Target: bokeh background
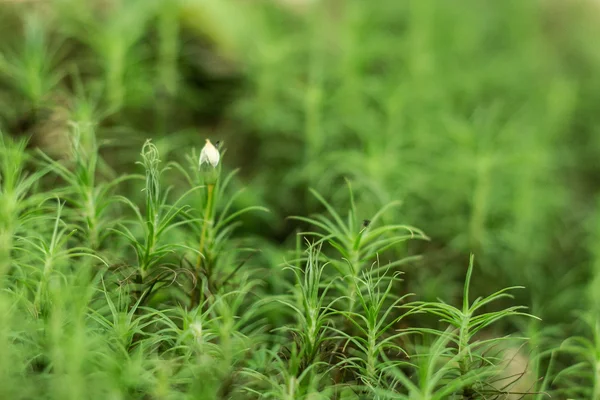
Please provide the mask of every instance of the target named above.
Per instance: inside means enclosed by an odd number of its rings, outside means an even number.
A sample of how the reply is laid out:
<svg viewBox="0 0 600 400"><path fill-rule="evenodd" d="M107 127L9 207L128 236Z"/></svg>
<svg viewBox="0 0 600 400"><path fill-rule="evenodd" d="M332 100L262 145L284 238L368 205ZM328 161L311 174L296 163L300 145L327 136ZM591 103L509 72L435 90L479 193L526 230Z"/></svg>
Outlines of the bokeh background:
<svg viewBox="0 0 600 400"><path fill-rule="evenodd" d="M142 143L152 137L165 159L180 160L191 146L202 147L206 138L224 143L224 169L241 169L233 184L247 187L239 204L268 206L270 213L246 216L242 233L256 236L263 244L262 262L277 266L302 225L286 217L322 211L322 207L308 191L313 188L342 210L347 207L349 179L361 214L367 219L384 204L398 199L403 205L385 216L388 223L406 223L424 230L432 239L401 250L420 257L405 267L407 288L426 300L459 301L470 252L477 258L472 290L479 295L512 285L523 285L516 300L542 319L535 329L559 338L588 333L577 317L582 312L595 314L600 305L600 103L600 2L595 0L210 0L0 0L0 130L9 135L31 137L29 147L38 147L57 159L68 157L69 120L95 124L106 164L115 174L134 171Z"/></svg>

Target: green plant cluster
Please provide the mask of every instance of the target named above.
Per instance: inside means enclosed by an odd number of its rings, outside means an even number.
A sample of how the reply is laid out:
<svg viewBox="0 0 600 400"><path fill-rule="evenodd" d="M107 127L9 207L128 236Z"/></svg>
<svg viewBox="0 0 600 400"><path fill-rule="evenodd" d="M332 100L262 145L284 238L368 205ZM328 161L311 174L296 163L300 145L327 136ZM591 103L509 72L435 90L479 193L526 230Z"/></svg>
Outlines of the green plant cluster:
<svg viewBox="0 0 600 400"><path fill-rule="evenodd" d="M0 1L0 399L499 399L600 398L600 222L598 209L600 133L600 52L592 39L600 33L600 6L593 0L462 0L451 2L436 0L94 0ZM198 163L206 137L219 142L220 162L217 166Z"/></svg>

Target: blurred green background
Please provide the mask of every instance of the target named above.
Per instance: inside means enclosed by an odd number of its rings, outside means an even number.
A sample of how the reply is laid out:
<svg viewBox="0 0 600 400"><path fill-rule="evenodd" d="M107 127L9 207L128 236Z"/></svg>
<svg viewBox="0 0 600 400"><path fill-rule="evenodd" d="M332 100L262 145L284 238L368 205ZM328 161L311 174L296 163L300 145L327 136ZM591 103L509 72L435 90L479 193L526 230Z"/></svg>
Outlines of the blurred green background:
<svg viewBox="0 0 600 400"><path fill-rule="evenodd" d="M408 223L425 231L433 240L408 246L409 253L423 256L406 267L407 288L425 299L459 300L469 253L476 254L475 293L487 293L509 285L526 285L516 301L543 319L542 328L559 328L563 337L579 331L575 313L600 309L600 46L600 2L593 0L269 0L42 0L36 1L0 0L0 130L11 135L31 137L30 144L57 158L68 156L68 121L95 123L98 140L107 142L102 152L107 167L117 173L133 171L143 141L152 137L165 158L180 161L190 146L202 147L206 138L222 141L227 150L222 161L225 169L241 168L234 185L247 187L241 203L265 205L272 212L245 218L244 232L261 237L274 260L281 260L282 244L294 244L298 223L285 218L291 215L305 215L322 210L307 189L314 188L342 210L348 205L347 179L351 182L361 213L366 219L388 201L402 200L402 207L386 215L387 222Z"/></svg>

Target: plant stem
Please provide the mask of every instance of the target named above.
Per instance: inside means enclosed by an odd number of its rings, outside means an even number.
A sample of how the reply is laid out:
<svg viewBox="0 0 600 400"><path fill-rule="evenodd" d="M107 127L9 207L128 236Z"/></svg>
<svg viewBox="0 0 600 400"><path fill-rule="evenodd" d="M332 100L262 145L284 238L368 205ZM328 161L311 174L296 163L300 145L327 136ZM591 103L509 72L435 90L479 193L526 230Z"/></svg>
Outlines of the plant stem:
<svg viewBox="0 0 600 400"><path fill-rule="evenodd" d="M204 218L203 225L200 238L199 246L199 250L200 254L198 256L196 266L196 271L197 285L200 284L201 279L202 257L205 253L204 250L207 233L207 226L212 223L212 212L214 192L214 184L207 184L207 201L206 206L204 212ZM194 290L194 294L192 300L192 307L198 304L200 299L199 296L201 291L197 290ZM206 277L207 275L207 280L210 276L210 271L207 270Z"/></svg>
<svg viewBox="0 0 600 400"><path fill-rule="evenodd" d="M458 353L460 357L459 364L460 374L465 377L469 371L469 355L468 351L469 341L469 325L470 315L464 315L459 334L459 344ZM474 394L472 389L470 385L463 388L463 397L465 400L472 399Z"/></svg>

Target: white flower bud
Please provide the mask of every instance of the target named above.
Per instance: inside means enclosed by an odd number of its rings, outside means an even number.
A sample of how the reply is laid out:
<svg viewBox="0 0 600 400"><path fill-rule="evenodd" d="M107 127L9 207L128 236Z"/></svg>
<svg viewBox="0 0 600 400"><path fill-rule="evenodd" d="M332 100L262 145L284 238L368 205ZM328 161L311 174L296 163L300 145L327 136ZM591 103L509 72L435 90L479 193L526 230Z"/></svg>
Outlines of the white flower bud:
<svg viewBox="0 0 600 400"><path fill-rule="evenodd" d="M211 143L209 139L206 139L206 143L201 152L199 162L201 167L205 163L210 165L215 169L220 160L220 154L217 148Z"/></svg>

